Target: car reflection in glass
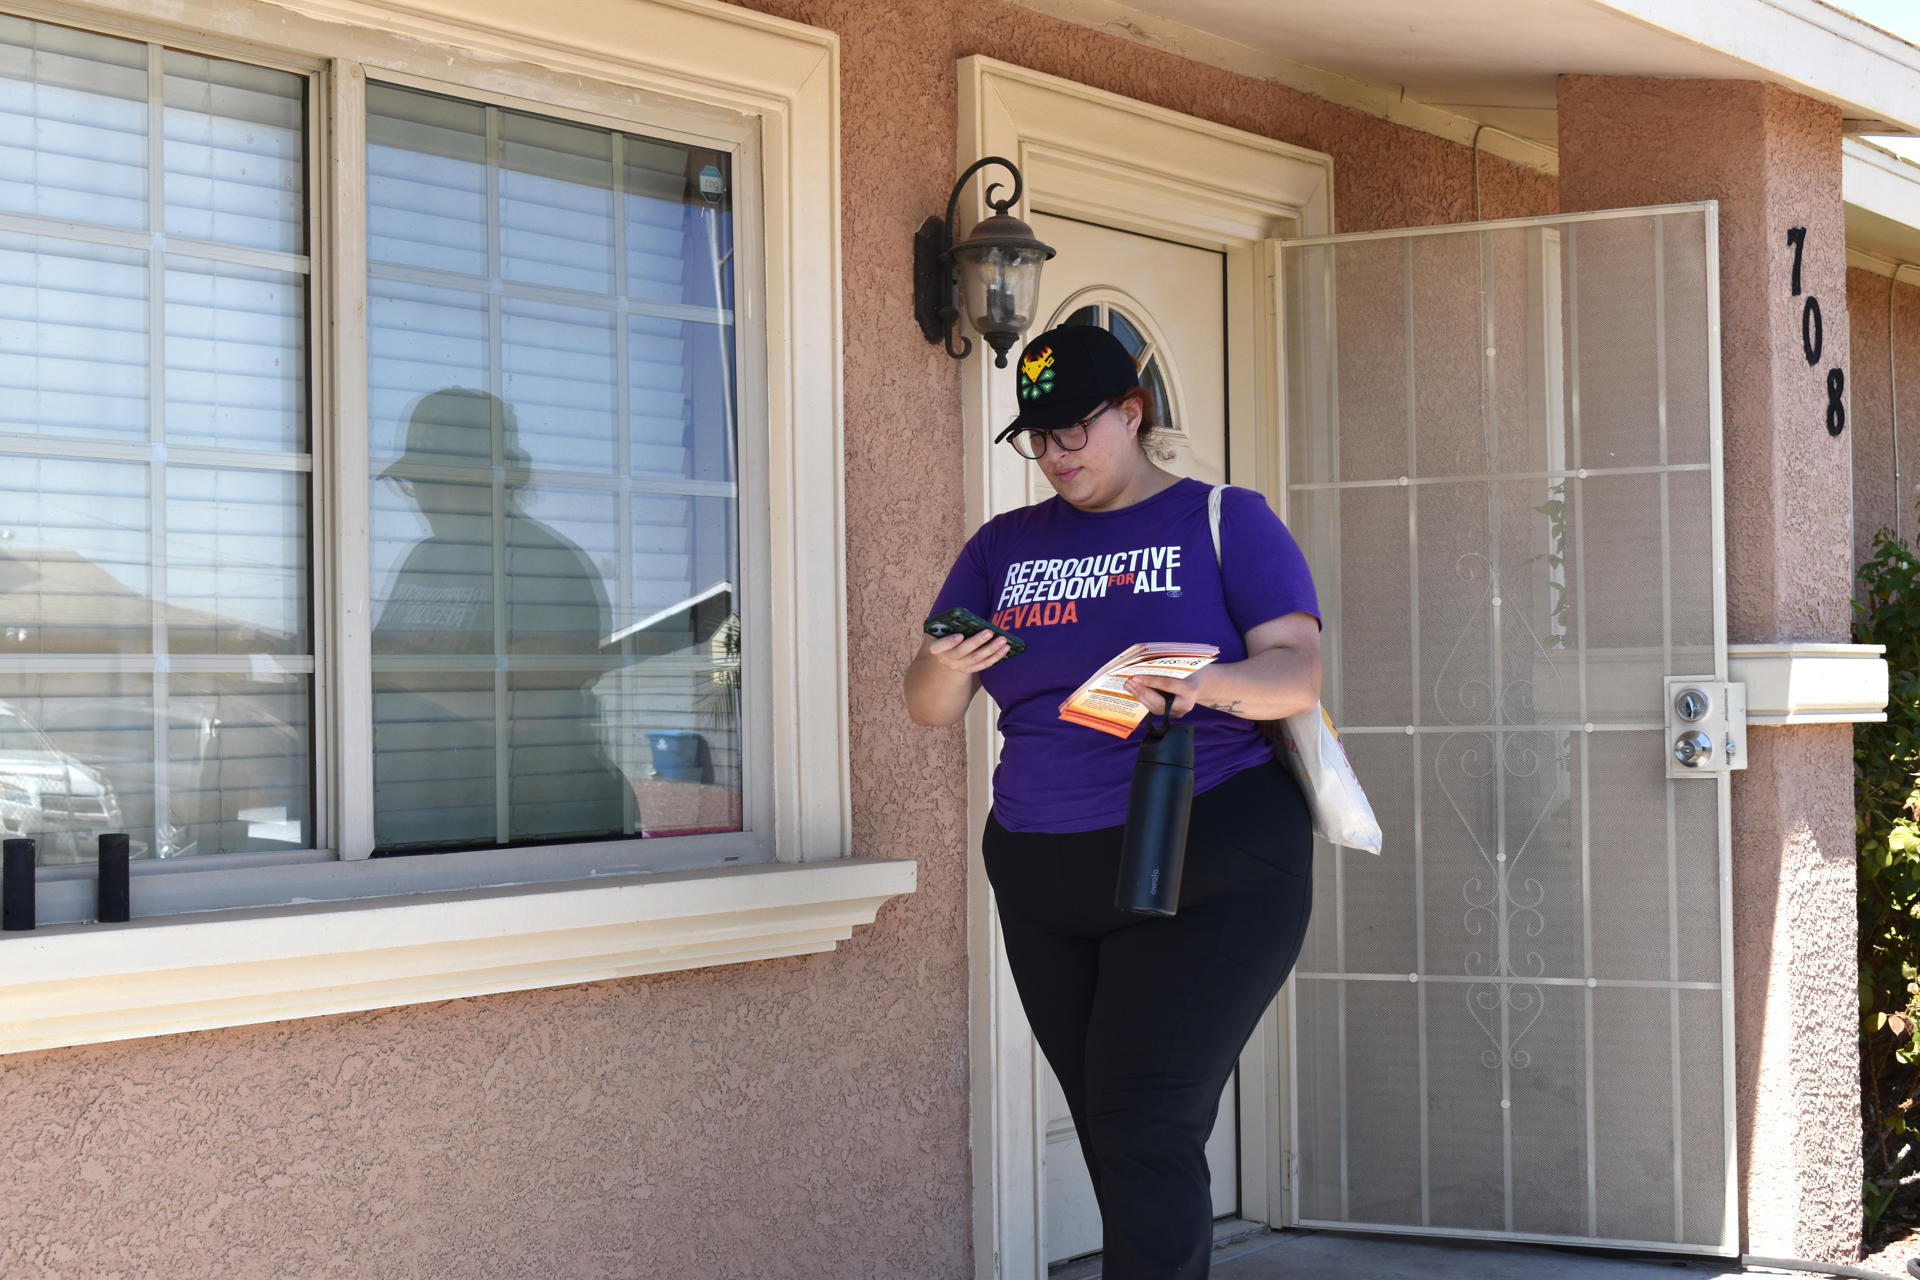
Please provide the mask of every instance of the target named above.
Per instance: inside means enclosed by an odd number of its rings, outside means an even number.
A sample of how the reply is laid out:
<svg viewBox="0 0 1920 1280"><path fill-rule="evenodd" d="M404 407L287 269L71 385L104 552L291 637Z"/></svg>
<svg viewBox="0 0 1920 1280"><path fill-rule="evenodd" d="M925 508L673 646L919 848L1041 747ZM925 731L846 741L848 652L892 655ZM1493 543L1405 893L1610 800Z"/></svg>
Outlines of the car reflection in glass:
<svg viewBox="0 0 1920 1280"><path fill-rule="evenodd" d="M156 834L152 806L155 778L151 755L153 715L150 705L131 697L64 696L43 699L33 710L37 725L68 759L104 779L119 796L134 858L175 859L210 853L275 851L305 846L309 799L303 776L307 759L306 730L274 715L289 701L284 695L235 693L217 697L172 696L167 703L167 804ZM84 861L94 857L89 845Z"/></svg>
<svg viewBox="0 0 1920 1280"><path fill-rule="evenodd" d="M92 860L97 833L119 828L122 812L111 787L99 772L56 747L40 728L7 704L0 701L0 831L6 838L31 837L37 841L37 858L41 865Z"/></svg>

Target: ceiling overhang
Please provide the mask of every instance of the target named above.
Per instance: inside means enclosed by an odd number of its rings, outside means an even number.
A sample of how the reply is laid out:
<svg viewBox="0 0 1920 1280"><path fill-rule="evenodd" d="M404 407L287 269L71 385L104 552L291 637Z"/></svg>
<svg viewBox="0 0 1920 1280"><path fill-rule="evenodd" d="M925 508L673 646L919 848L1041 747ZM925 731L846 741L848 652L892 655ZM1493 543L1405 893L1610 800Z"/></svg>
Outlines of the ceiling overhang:
<svg viewBox="0 0 1920 1280"><path fill-rule="evenodd" d="M1781 84L1840 107L1853 133L1920 133L1920 49L1817 0L1445 0L1127 0L1017 0L1030 8L1230 69L1291 85L1347 105L1453 138L1489 126L1519 135L1513 143L1488 139L1485 148L1546 169L1554 167L1556 81L1563 74L1739 79Z"/></svg>
<svg viewBox="0 0 1920 1280"><path fill-rule="evenodd" d="M1847 139L1843 145L1843 189L1846 206L1846 233L1850 264L1889 275L1910 264L1920 267L1920 166L1860 139Z"/></svg>

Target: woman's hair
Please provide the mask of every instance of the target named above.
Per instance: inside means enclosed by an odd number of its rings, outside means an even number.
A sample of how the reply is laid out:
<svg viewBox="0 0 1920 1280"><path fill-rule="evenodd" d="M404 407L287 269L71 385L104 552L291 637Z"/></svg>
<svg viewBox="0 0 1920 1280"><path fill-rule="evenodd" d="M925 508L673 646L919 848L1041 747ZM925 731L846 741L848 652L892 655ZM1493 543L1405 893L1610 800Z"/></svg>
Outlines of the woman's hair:
<svg viewBox="0 0 1920 1280"><path fill-rule="evenodd" d="M1133 387L1124 392L1113 401L1116 406L1130 400L1138 406L1140 424L1136 440L1143 454L1152 461L1159 462L1169 461L1175 457L1175 451L1166 439L1168 428L1159 419L1155 399L1146 387Z"/></svg>

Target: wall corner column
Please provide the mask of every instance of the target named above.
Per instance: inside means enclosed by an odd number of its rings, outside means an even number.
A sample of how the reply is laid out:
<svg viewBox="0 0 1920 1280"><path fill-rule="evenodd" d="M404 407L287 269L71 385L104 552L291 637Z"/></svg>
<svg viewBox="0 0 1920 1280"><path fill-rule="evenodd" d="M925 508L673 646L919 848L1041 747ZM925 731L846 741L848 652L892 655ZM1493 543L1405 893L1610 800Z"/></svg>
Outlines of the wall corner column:
<svg viewBox="0 0 1920 1280"><path fill-rule="evenodd" d="M1729 638L1733 642L1846 641L1852 590L1850 424L1845 422L1848 334L1840 111L1777 86L1742 82L1566 75L1559 83L1560 190L1563 212L1713 199L1719 202L1722 358ZM1851 730L1844 724L1753 728L1747 767L1733 783L1733 911L1738 1159L1743 1253L1849 1262L1859 1256L1861 1174Z"/></svg>

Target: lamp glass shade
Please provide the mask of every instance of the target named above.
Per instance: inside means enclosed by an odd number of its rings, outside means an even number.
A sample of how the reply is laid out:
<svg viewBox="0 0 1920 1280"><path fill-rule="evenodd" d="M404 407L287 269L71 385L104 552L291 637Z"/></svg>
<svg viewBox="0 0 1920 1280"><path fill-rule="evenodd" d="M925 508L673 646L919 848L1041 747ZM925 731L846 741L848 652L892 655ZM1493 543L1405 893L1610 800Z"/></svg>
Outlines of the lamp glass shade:
<svg viewBox="0 0 1920 1280"><path fill-rule="evenodd" d="M1052 252L1043 245L961 245L954 250L961 292L962 313L971 326L1001 352L1033 323L1042 265Z"/></svg>

